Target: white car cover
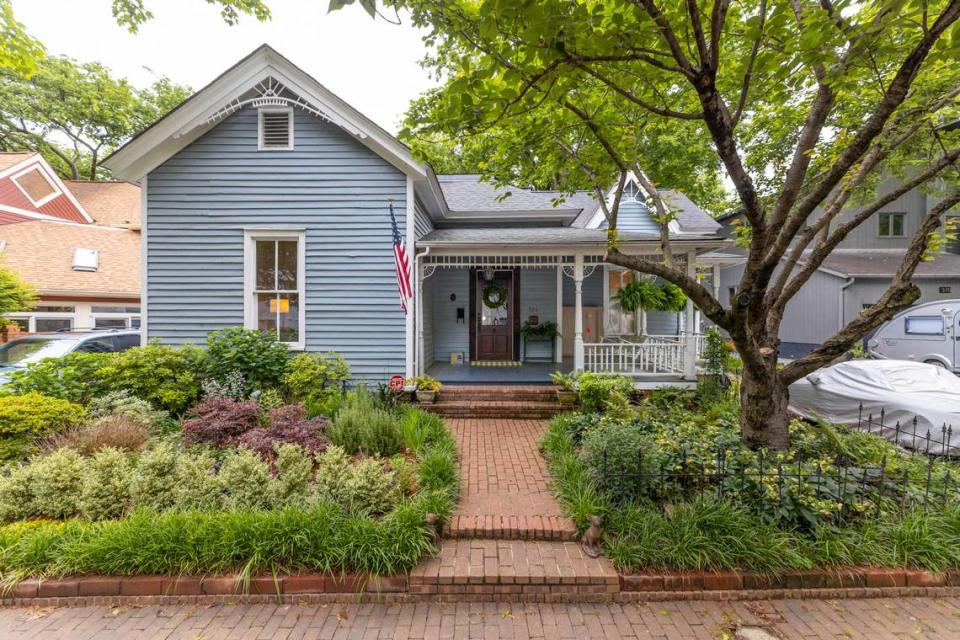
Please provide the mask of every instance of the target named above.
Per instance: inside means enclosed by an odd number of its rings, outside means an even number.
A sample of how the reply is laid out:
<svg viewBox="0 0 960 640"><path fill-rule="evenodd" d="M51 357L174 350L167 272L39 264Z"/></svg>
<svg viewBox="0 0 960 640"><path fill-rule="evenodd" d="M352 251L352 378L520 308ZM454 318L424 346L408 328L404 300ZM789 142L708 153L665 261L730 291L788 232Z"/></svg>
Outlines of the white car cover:
<svg viewBox="0 0 960 640"><path fill-rule="evenodd" d="M790 385L790 410L805 418L820 417L834 423L852 425L877 433L894 442L899 434L899 444L907 447L926 448L925 436L930 433L930 452L960 454L960 432L948 439L943 434L944 425L960 431L960 378L943 368L928 364L898 360L851 360L819 370ZM881 409L884 413L882 429L880 423ZM872 413L873 419L868 426L867 419ZM918 420L914 434L914 417Z"/></svg>

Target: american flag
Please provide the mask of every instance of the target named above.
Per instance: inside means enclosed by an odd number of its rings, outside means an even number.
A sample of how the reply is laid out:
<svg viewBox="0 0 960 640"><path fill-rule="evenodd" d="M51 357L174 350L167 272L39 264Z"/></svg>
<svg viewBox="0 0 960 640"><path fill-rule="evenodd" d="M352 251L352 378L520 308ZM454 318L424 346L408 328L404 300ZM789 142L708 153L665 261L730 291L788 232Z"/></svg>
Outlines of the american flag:
<svg viewBox="0 0 960 640"><path fill-rule="evenodd" d="M392 201L389 206L393 238L393 249L395 260L395 268L397 279L400 298L400 302L405 314L408 314L408 301L413 297L413 293L411 281L411 267L406 247L399 232L395 216Z"/></svg>

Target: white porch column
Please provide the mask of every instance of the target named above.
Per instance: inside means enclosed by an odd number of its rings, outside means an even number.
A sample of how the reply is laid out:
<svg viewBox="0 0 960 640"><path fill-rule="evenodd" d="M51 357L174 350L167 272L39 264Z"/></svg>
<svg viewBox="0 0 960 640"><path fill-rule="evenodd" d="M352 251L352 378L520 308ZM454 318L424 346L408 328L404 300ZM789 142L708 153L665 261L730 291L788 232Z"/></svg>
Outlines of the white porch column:
<svg viewBox="0 0 960 640"><path fill-rule="evenodd" d="M575 255L574 272L575 298L575 305L574 314L575 318L574 337L574 370L583 372L585 359L583 333L582 285L583 281L584 265L584 260L583 255Z"/></svg>
<svg viewBox="0 0 960 640"><path fill-rule="evenodd" d="M554 359L555 363L561 363L563 355L563 342L562 337L564 329L563 326L563 268L559 261L556 270L556 320L558 331L560 337L556 339Z"/></svg>
<svg viewBox="0 0 960 640"><path fill-rule="evenodd" d="M423 299L424 267L421 259L416 259L415 281L415 308L416 312L417 346L415 366L415 375L421 375L425 374L424 365L425 359L424 346Z"/></svg>
<svg viewBox="0 0 960 640"><path fill-rule="evenodd" d="M687 297L685 313L685 353L684 380L696 381L696 344L695 307L691 299ZM696 252L688 252L686 255L686 274L690 277L696 278Z"/></svg>

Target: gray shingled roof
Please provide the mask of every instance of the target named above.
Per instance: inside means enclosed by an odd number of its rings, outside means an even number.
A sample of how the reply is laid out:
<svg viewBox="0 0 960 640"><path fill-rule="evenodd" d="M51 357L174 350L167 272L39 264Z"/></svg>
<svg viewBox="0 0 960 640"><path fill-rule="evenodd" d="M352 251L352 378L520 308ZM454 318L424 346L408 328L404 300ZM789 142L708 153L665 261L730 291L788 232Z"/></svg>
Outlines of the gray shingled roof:
<svg viewBox="0 0 960 640"><path fill-rule="evenodd" d="M904 255L904 250L888 249L867 250L863 249L836 249L823 262L822 267L852 277L892 277L899 267ZM914 277L924 278L937 277L960 277L960 254L942 253L932 260L919 263Z"/></svg>
<svg viewBox="0 0 960 640"><path fill-rule="evenodd" d="M584 242L606 243L607 237L604 230L569 227L522 227L497 229L485 228L460 228L438 229L429 233L419 240L417 244L451 243L478 244L562 244ZM653 234L623 233L619 237L625 241L657 241L659 236Z"/></svg>
<svg viewBox="0 0 960 640"><path fill-rule="evenodd" d="M715 232L721 230L721 225L712 217L699 207L684 193L672 190L661 190L660 192L667 205L675 210L676 219L681 228L701 230Z"/></svg>
<svg viewBox="0 0 960 640"><path fill-rule="evenodd" d="M481 181L480 176L475 174L438 175L439 182L450 211L473 212L499 212L508 213L522 211L567 211L575 213L584 209L592 209L597 206L595 198L588 192L578 192L564 197L559 191L538 191L512 186L501 190L489 183ZM559 206L554 206L553 201L559 198L566 198ZM511 194L501 199L497 199L508 193Z"/></svg>

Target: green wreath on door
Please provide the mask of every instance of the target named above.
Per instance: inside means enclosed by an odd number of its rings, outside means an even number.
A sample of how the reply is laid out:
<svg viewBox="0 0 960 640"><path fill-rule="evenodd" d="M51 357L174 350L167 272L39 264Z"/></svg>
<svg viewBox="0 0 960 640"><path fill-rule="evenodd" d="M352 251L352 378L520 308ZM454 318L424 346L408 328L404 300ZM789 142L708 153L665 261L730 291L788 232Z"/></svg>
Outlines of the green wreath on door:
<svg viewBox="0 0 960 640"><path fill-rule="evenodd" d="M482 297L484 305L490 309L498 309L504 307L507 303L508 292L505 286L495 282L493 282L485 285L482 291Z"/></svg>

